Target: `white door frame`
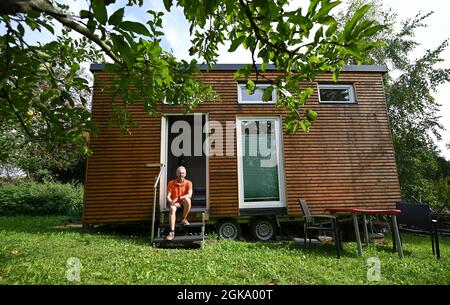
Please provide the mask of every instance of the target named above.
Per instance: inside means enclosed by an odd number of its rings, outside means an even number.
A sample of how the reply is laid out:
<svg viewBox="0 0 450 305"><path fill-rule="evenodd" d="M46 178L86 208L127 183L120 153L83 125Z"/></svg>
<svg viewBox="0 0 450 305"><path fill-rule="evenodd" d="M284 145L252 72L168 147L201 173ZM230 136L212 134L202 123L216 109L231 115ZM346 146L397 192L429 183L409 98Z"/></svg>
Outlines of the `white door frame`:
<svg viewBox="0 0 450 305"><path fill-rule="evenodd" d="M277 116L270 117L246 116L236 116L236 130L237 136L236 140L237 146L238 176L238 180L239 208L279 208L286 207L286 199L283 156L284 156L281 127L280 124L281 119ZM244 202L244 193L243 170L242 149L241 122L248 120L252 121L275 120L275 130L277 150L278 180L280 201L270 201Z"/></svg>
<svg viewBox="0 0 450 305"><path fill-rule="evenodd" d="M167 182L168 184L167 177L168 176L167 169L167 165L169 148L168 145L169 126L169 121L167 117L172 116L202 115L205 115L205 124L209 121L209 113L191 113L187 114L181 113L168 113L161 116L161 137L160 162L166 164L165 169L162 175L160 183L160 195L159 201L160 209L162 210L166 208ZM209 153L205 154L206 188L206 209L209 210ZM205 147L209 147L209 138L207 133L206 138L206 143Z"/></svg>

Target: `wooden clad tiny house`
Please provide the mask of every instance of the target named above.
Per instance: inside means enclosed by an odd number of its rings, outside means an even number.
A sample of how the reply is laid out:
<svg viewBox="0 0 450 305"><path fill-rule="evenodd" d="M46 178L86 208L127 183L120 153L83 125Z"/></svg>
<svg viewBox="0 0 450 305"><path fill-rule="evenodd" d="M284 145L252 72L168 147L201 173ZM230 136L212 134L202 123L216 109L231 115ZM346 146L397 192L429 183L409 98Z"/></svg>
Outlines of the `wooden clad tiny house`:
<svg viewBox="0 0 450 305"><path fill-rule="evenodd" d="M314 83L301 85L314 87L314 91L307 105L320 115L310 132L285 133L282 122L286 112L270 103L261 103L249 97L232 76L240 65L216 65L211 71L202 70L198 78L211 85L221 98L221 102L203 102L191 114L182 115L179 107L161 103L159 110L165 115L161 117L149 117L138 103L128 108L139 126L126 135L108 126L111 109L111 97L105 88L113 76L104 72L101 65L92 65L91 70L95 73L92 118L99 126L99 134L89 140L93 154L88 158L86 178L83 222L87 224L149 221L151 217L153 194L153 180L160 168L146 168L147 163L166 163L166 167L159 190L159 208L165 208L165 193L168 180L173 179L177 165L184 164L188 169L188 179L193 180L195 201L207 209L207 218L211 221L274 214L294 217L301 215L298 198L306 199L312 211L318 212L328 207L394 208L396 202L401 200L393 147L387 117L382 75L386 71L384 66L346 66L337 84L332 83L332 74L320 74ZM180 144L180 134L189 129L190 147ZM278 73L270 68L266 70L267 77L275 77ZM267 154L261 158L259 150L265 148ZM245 155L256 148L256 155Z"/></svg>

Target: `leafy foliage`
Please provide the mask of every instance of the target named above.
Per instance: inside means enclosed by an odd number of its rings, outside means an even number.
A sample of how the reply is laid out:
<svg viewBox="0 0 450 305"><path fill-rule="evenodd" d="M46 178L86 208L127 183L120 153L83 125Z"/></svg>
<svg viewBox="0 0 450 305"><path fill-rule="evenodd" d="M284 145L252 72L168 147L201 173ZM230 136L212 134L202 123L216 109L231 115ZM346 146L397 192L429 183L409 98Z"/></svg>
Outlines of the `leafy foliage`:
<svg viewBox="0 0 450 305"><path fill-rule="evenodd" d="M0 24L5 27L5 33L0 39L1 64L0 69L0 114L6 128L1 130L13 135L4 135L0 138L25 137L37 145L46 148L49 153L59 156L62 150L78 155L80 151L87 153L86 140L86 133L96 134L96 127L90 120L90 114L87 108L91 90L88 85L89 79L80 69L80 62L100 62L106 55L114 60L115 64L107 64L107 70L116 72L117 76L110 91L113 99L118 93L124 104L116 108L117 125L122 122L121 128L126 129L129 122L126 107L135 102L143 102L145 110L152 114L156 114L156 102L165 98L176 103L185 104L187 112L202 100L213 95L211 89L195 79L192 74L196 71L195 63L178 62L171 54L162 50L160 44L161 13L149 11L150 16L148 26L123 19L124 7L108 17L106 7L115 1L92 1L89 11L80 11L80 17L69 15L68 7L54 2L34 1L28 6L17 1L10 1L16 10L0 17ZM47 44L30 45L26 38L30 31L49 31L55 35L55 40ZM60 35L53 30L55 19L65 26ZM70 36L71 29L83 35L81 39L75 39ZM129 5L142 5L142 1L129 1ZM129 90L132 86L137 90ZM2 160L6 159L3 153Z"/></svg>
<svg viewBox="0 0 450 305"><path fill-rule="evenodd" d="M4 184L0 186L0 215L6 216L17 215L56 215L81 216L83 208L83 189L71 184L46 183L27 182L18 184Z"/></svg>
<svg viewBox="0 0 450 305"><path fill-rule="evenodd" d="M310 109L300 109L306 102L312 92L311 88L301 89L298 84L303 81L312 82L318 73L329 71L333 72L335 80L339 76L339 72L350 58L360 62L364 59L367 51L379 45L377 42L368 42L368 39L383 27L374 21L362 23L362 18L369 9L368 5L360 7L347 23L342 31L338 31L338 23L331 14L331 10L340 4L340 1L326 1L312 0L308 8L300 8L293 10L285 9L290 2L286 0L278 1L247 0L207 1L196 2L181 0L177 4L184 9L184 14L191 24L190 32L193 37L190 53L204 58L208 64L213 64L217 55L217 45L230 41L229 53L235 51L239 45L251 51L253 64L245 66L235 73L235 77L248 80L247 87L250 91L254 89L254 80L263 79L271 83L263 97L267 102L274 87L281 93L276 106L285 108L288 112L285 122L287 132L295 132L300 128L308 132L312 122L317 118L317 113ZM263 73L269 63L273 63L278 71L282 71L282 75L274 79L267 78ZM256 64L256 59L262 61L260 71ZM166 2L166 8L170 8L170 2Z"/></svg>
<svg viewBox="0 0 450 305"><path fill-rule="evenodd" d="M420 58L412 59L412 52L420 45L414 38L416 30L427 27L426 20L432 13L418 14L413 18L401 22L400 30L396 30L398 16L390 10L383 7L380 1L374 0L357 0L351 2L349 9L345 12L341 12L339 19L347 20L351 18L352 14L361 5L370 3L374 9L368 12L368 16L376 19L386 27L374 35L373 39L385 42L381 48L370 50L368 55L371 60L367 63L387 64L390 71L384 78L385 89L388 113L396 156L397 165L403 199L407 201L423 201L431 204L440 210L446 205L449 210L448 195L445 191L445 177L449 177L449 172L444 169L450 167L450 162L438 157L438 153L435 146L433 136L439 140L443 127L439 123L437 113L440 106L433 96L438 86L450 82L450 69L436 67L443 61L442 53L448 45L448 40L444 41L434 50L427 50Z"/></svg>
<svg viewBox="0 0 450 305"><path fill-rule="evenodd" d="M132 117L126 108L135 103L140 103L149 115L160 115L157 104L162 101L179 106L186 112L192 111L200 102L219 100L211 87L196 79L197 61L180 61L161 47L163 12L147 10L148 21L142 23L126 19L125 6L113 0L89 1L89 8L76 15L69 12L69 7L56 1L18 0L4 0L0 5L0 24L5 30L0 39L0 116L1 120L0 147L5 148L0 154L1 165L20 167L30 177L39 180L50 176L51 172L69 169L81 159L80 153L90 154L86 144L88 134L95 135L96 127L90 119L88 100L90 96L89 78L80 68L80 62L98 62L108 59L104 69L114 74L112 85L105 89L110 94L114 112L111 121L124 132L134 125ZM190 53L211 66L216 62L219 44L230 43L230 53L240 46L251 50L253 64L246 66L235 74L236 79L246 79L248 90L254 90L254 81L262 78L271 82L264 95L266 101L275 88L281 93L277 106L285 108L288 112L285 122L286 131L295 132L300 128L307 132L318 115L314 110L302 108L312 92L311 88L303 89L298 85L302 81L312 81L319 72L332 71L336 80L345 62L351 59L361 62L368 51L379 44L367 40L383 27L372 21L361 21L370 8L366 5L358 8L341 31L331 12L341 1L311 0L308 8L287 9L288 1L235 0L174 1L168 0L163 3L168 11L174 4L181 7L189 23L192 42ZM55 40L46 44L32 44L28 42L30 36L43 31L51 32ZM274 79L267 79L263 72L270 62L284 74ZM129 0L127 6L143 7L143 0ZM64 26L61 32L53 30L57 22ZM262 61L261 70L254 64L258 58ZM72 30L82 36L78 39L72 38Z"/></svg>
<svg viewBox="0 0 450 305"><path fill-rule="evenodd" d="M44 45L36 46L30 46L25 42L22 31L12 28L10 21L6 21L7 32L0 41L1 66L0 83L0 96L2 100L0 111L3 120L13 125L18 122L30 139L53 145L57 145L58 140L75 143L82 140L82 132L94 128L89 120L90 115L86 108L90 94L87 78L80 71L79 62L83 60L96 60L100 58L96 52L92 50L87 39L74 40L68 36L68 32L63 30L62 35L52 42ZM2 16L3 20L8 20L8 17ZM20 23L16 27L20 29Z"/></svg>
<svg viewBox="0 0 450 305"><path fill-rule="evenodd" d="M42 45L31 45L26 42L23 26L7 16L1 16L0 20L6 25L6 33L0 40L0 139L0 165L16 167L39 176L38 170L31 171L32 167L36 169L69 167L80 158L80 152L86 152L86 140L85 135L89 132L95 134L96 129L90 120L89 101L91 92L88 83L89 78L80 67L79 62L90 60L98 60L102 58L86 38L74 39L70 37L69 31L63 29L53 42ZM41 23L46 24L53 32L51 20L45 19L49 23L35 22L30 18L23 16L28 27L45 31Z"/></svg>
<svg viewBox="0 0 450 305"><path fill-rule="evenodd" d="M2 53L10 60L13 53L17 60L3 62L1 78L2 99L10 100L10 107L19 108L15 113L13 109L8 110L23 127L28 127L23 115L29 111L24 102L16 106L16 100L10 96L16 85L11 79L24 74L24 66L33 55L39 60L26 72L41 72L38 78L49 87L46 91L33 96L40 98L41 108L32 105L42 119L48 121L50 133L72 141L82 140L82 130L92 131L88 116L84 116L85 112L65 111L67 103L72 106L70 87L82 88L86 83L77 73L79 67L75 63L62 60L61 69L68 72L68 82L58 82L59 75L47 69L52 59L59 60L54 54L61 44L58 40L52 43L41 54L37 48L25 45L24 34L30 30L47 29L53 33L53 23L55 19L67 29L71 29L83 35L85 45L78 47L76 54L88 49L92 56L100 53L112 59L113 64L107 64L106 70L115 72L117 76L110 90L113 99L120 98L124 103L116 112L118 125L126 130L131 120L125 109L132 103L142 102L146 111L153 115L157 114L157 103L165 98L167 102L180 105L189 112L201 101L218 99L213 90L196 79L196 61L177 61L170 52L162 50L161 45L163 12L147 11L149 18L145 24L124 19L125 7L120 7L109 15L107 8L117 2L113 0L90 1L89 10L82 10L78 17L68 13L68 7L53 1L29 1L7 0L7 5L0 5L0 24L5 25L8 31L2 38ZM189 1L179 0L176 4L172 1L163 1L167 11L174 5L182 7L189 23L192 37L191 55L196 55L210 65L215 64L219 44L231 43L230 53L241 45L252 51L253 64L258 57L262 62L262 73L269 62L273 62L284 74L271 82L283 93L277 105L290 111L285 123L288 131L295 131L300 127L307 131L312 121L318 116L311 110L300 110L312 91L299 89L299 81L312 80L318 72L332 71L336 79L345 62L351 58L361 62L367 51L379 44L366 41L382 27L374 22L360 22L370 7L365 6L357 10L342 31L338 31L337 22L330 13L341 1L321 0L311 0L308 9L287 10L288 1L234 0L221 1L217 0ZM236 74L236 78L253 79L252 72L258 77L265 77L254 65L243 68ZM129 0L127 6L143 6L143 0ZM58 107L58 112L48 111L49 104ZM26 83L38 84L37 80L24 79ZM95 44L99 51L92 47L88 42ZM30 88L23 88L25 92L30 93ZM23 53L23 57L17 57L19 53Z"/></svg>

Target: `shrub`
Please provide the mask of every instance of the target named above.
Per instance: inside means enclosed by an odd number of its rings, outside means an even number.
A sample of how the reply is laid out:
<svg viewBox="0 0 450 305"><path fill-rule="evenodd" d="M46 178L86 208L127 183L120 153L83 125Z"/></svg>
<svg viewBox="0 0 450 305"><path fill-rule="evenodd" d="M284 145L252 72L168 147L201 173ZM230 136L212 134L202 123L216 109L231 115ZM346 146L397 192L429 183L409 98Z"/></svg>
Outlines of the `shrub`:
<svg viewBox="0 0 450 305"><path fill-rule="evenodd" d="M49 182L44 183L28 182L23 182L19 184L5 184L0 186L0 215L8 216L19 215L56 215L81 216L83 208L83 188L70 184L64 184Z"/></svg>

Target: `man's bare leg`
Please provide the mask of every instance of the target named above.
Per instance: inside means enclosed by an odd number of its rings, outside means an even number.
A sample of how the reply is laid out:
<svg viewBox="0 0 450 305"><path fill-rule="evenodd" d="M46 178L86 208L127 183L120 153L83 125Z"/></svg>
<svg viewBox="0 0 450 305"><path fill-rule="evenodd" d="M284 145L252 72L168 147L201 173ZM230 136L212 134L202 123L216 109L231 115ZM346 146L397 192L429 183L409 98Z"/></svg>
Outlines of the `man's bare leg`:
<svg viewBox="0 0 450 305"><path fill-rule="evenodd" d="M191 199L189 198L184 198L183 201L183 209L182 222L186 219L191 208Z"/></svg>
<svg viewBox="0 0 450 305"><path fill-rule="evenodd" d="M171 236L170 235L174 236L175 227L176 217L176 213L177 207L173 205L172 204L169 208L170 212L169 213L169 225L170 231L168 236L167 237Z"/></svg>
<svg viewBox="0 0 450 305"><path fill-rule="evenodd" d="M173 231L175 230L176 217L176 213L177 207L173 205L170 206L169 224L170 230Z"/></svg>

